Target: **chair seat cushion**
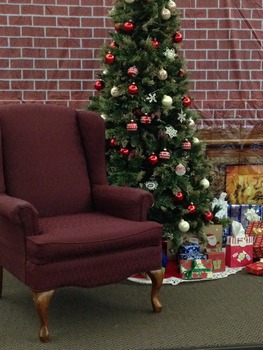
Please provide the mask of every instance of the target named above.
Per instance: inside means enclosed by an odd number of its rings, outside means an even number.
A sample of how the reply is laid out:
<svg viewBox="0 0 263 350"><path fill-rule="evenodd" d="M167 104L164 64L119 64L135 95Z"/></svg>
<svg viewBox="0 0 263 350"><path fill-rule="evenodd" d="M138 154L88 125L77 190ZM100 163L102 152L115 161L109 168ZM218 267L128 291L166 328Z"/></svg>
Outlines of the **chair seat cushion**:
<svg viewBox="0 0 263 350"><path fill-rule="evenodd" d="M44 264L61 260L99 255L116 251L129 250L151 246L160 246L162 231L162 226L156 222L148 221L139 222L122 219L97 212L59 216L39 219L39 235L27 236L27 258L32 262L38 264Z"/></svg>

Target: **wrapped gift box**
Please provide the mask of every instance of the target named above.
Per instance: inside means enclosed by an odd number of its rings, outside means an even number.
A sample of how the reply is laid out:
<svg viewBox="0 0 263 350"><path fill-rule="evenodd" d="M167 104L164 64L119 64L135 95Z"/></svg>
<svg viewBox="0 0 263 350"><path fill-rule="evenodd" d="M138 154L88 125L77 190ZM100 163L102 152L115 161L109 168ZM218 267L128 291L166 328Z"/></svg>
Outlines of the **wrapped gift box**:
<svg viewBox="0 0 263 350"><path fill-rule="evenodd" d="M263 205L242 204L229 204L228 207L228 216L231 220L240 222L245 230L249 224L249 222L247 219L245 214L247 213L248 209L253 209L258 216L260 221L262 218L262 211ZM229 228L229 234L231 234L231 225Z"/></svg>
<svg viewBox="0 0 263 350"><path fill-rule="evenodd" d="M180 275L182 279L209 279L213 278L212 265L212 261L208 259L207 260L199 259L190 259L186 260L181 260L180 263Z"/></svg>
<svg viewBox="0 0 263 350"><path fill-rule="evenodd" d="M207 259L207 256L205 254L197 253L193 255L183 254L179 254L178 257L179 262L180 260L195 259Z"/></svg>
<svg viewBox="0 0 263 350"><path fill-rule="evenodd" d="M245 266L251 263L252 262L253 252L253 237L251 236L246 235L245 237L232 237L234 236L227 237L226 252L226 258L225 262L227 266L232 267L240 267Z"/></svg>
<svg viewBox="0 0 263 350"><path fill-rule="evenodd" d="M186 254L195 255L193 254L200 253L200 245L196 243L185 241L187 242L182 243L179 248L179 253Z"/></svg>
<svg viewBox="0 0 263 350"><path fill-rule="evenodd" d="M246 270L251 273L257 275L263 275L263 262L257 262L250 264L246 266Z"/></svg>
<svg viewBox="0 0 263 350"><path fill-rule="evenodd" d="M253 258L263 258L263 222L261 221L259 222L251 222L248 226L245 233L253 237Z"/></svg>
<svg viewBox="0 0 263 350"><path fill-rule="evenodd" d="M212 262L212 271L215 272L220 272L225 271L225 254L222 250L221 252L208 252L207 254L208 260L209 258Z"/></svg>

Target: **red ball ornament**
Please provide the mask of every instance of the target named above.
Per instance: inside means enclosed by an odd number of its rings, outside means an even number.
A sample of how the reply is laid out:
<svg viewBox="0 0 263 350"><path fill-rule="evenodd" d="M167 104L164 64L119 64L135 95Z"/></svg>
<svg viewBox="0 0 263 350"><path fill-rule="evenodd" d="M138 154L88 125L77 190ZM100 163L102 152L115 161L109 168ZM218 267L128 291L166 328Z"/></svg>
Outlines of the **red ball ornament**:
<svg viewBox="0 0 263 350"><path fill-rule="evenodd" d="M180 75L182 78L185 74L185 72L182 68L180 71Z"/></svg>
<svg viewBox="0 0 263 350"><path fill-rule="evenodd" d="M158 158L155 154L151 154L148 158L149 163L152 165L154 165L158 163Z"/></svg>
<svg viewBox="0 0 263 350"><path fill-rule="evenodd" d="M138 107L137 107L133 109L132 112L136 117L139 117L143 114L140 108Z"/></svg>
<svg viewBox="0 0 263 350"><path fill-rule="evenodd" d="M127 21L129 22L125 22L123 26L124 31L128 32L132 32L134 29L134 25L132 21Z"/></svg>
<svg viewBox="0 0 263 350"><path fill-rule="evenodd" d="M136 95L138 92L138 88L134 82L133 84L129 85L128 90L128 92L132 95Z"/></svg>
<svg viewBox="0 0 263 350"><path fill-rule="evenodd" d="M112 47L118 47L119 45L114 41L112 41L109 46Z"/></svg>
<svg viewBox="0 0 263 350"><path fill-rule="evenodd" d="M117 142L115 138L114 138L110 140L110 145L111 147L115 147L117 144Z"/></svg>
<svg viewBox="0 0 263 350"><path fill-rule="evenodd" d="M184 196L183 192L180 191L175 194L174 195L174 199L177 201L183 201L184 197Z"/></svg>
<svg viewBox="0 0 263 350"><path fill-rule="evenodd" d="M114 26L114 28L118 33L121 29L121 23L115 23Z"/></svg>
<svg viewBox="0 0 263 350"><path fill-rule="evenodd" d="M101 80L99 80L95 82L94 87L97 91L98 91L102 90L104 86L104 82Z"/></svg>
<svg viewBox="0 0 263 350"><path fill-rule="evenodd" d="M155 37L152 41L152 45L156 48L159 48L160 44Z"/></svg>
<svg viewBox="0 0 263 350"><path fill-rule="evenodd" d="M213 213L211 211L207 211L204 216L204 219L207 221L211 221L213 218Z"/></svg>
<svg viewBox="0 0 263 350"><path fill-rule="evenodd" d="M191 99L188 97L184 97L183 99L183 103L185 107L189 107L191 104Z"/></svg>
<svg viewBox="0 0 263 350"><path fill-rule="evenodd" d="M150 124L151 122L151 117L149 115L145 114L141 116L140 121L142 124Z"/></svg>
<svg viewBox="0 0 263 350"><path fill-rule="evenodd" d="M179 43L182 42L183 38L183 37L182 33L178 32L173 36L173 40L175 43Z"/></svg>
<svg viewBox="0 0 263 350"><path fill-rule="evenodd" d="M126 127L127 131L134 132L136 132L138 128L138 127L137 123L132 120L131 119L130 123L128 123Z"/></svg>
<svg viewBox="0 0 263 350"><path fill-rule="evenodd" d="M106 54L105 57L105 62L108 64L113 64L115 60L115 56L111 53L110 52Z"/></svg>
<svg viewBox="0 0 263 350"><path fill-rule="evenodd" d="M128 154L129 156L129 150L126 148L121 148L120 151L120 153L127 156Z"/></svg>
<svg viewBox="0 0 263 350"><path fill-rule="evenodd" d="M189 213L195 213L196 211L196 206L195 205L191 203L192 204L188 205L188 209Z"/></svg>
<svg viewBox="0 0 263 350"><path fill-rule="evenodd" d="M127 73L130 77L134 77L138 75L138 71L137 67L133 66L134 67L130 67L127 72Z"/></svg>

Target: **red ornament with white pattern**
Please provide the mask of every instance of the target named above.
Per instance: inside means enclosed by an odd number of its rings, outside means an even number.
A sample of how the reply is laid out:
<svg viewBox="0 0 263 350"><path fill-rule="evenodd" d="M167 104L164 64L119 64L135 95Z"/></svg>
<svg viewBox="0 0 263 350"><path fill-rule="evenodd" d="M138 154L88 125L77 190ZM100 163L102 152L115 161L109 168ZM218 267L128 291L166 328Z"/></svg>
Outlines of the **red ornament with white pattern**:
<svg viewBox="0 0 263 350"><path fill-rule="evenodd" d="M151 122L151 116L147 115L149 114L145 114L141 116L140 121L142 124L150 124Z"/></svg>
<svg viewBox="0 0 263 350"><path fill-rule="evenodd" d="M130 77L134 77L138 75L138 68L134 66L133 66L129 68L127 72L127 73Z"/></svg>
<svg viewBox="0 0 263 350"><path fill-rule="evenodd" d="M160 151L159 156L160 159L166 160L170 159L170 153L167 149L163 149L165 150Z"/></svg>
<svg viewBox="0 0 263 350"><path fill-rule="evenodd" d="M128 130L126 131L135 132L138 130L138 126L136 122L132 120L127 124L126 129Z"/></svg>
<svg viewBox="0 0 263 350"><path fill-rule="evenodd" d="M183 142L182 147L182 149L186 150L190 150L192 146L190 141L188 141L187 139Z"/></svg>

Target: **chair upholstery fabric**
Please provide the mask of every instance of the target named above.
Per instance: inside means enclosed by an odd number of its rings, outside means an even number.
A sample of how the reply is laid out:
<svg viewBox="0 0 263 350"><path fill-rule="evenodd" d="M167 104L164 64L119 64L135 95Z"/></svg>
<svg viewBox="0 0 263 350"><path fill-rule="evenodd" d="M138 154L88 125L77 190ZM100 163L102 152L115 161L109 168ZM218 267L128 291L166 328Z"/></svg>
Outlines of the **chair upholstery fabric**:
<svg viewBox="0 0 263 350"><path fill-rule="evenodd" d="M92 111L76 111L62 106L30 104L0 106L0 264L34 291L46 291L66 286L92 287L119 281L137 272L161 269L161 246L162 226L155 222L147 221L147 211L153 203L153 196L147 191L125 187L111 186L107 183L105 161L105 132L103 119Z"/></svg>

